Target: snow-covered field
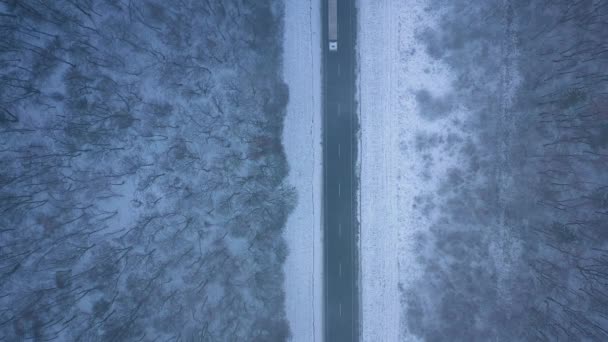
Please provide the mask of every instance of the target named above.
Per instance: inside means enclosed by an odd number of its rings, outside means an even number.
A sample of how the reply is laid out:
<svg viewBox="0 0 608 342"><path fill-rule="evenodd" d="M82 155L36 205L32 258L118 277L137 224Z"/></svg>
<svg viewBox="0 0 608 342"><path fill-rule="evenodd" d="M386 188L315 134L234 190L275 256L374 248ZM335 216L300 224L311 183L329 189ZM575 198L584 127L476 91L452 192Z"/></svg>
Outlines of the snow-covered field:
<svg viewBox="0 0 608 342"><path fill-rule="evenodd" d="M447 167L452 163L448 157L437 155L430 156L416 151L416 139L421 131L431 135L436 132L448 132L450 120L423 120L419 118L417 99L420 89L426 89L433 98L443 94L450 88L450 74L444 66L434 63L415 39L416 29L433 25L433 19L423 10L427 1L373 0L360 0L358 4L359 25L358 36L358 98L360 106L361 133L360 148L361 210L360 214L361 224L360 244L361 248L362 330L362 341L396 341L409 340L408 336L403 336L403 320L400 287L415 279L419 271L414 257L416 232L427 229L429 223L416 209L417 196L426 189L434 188L437 182L432 179L424 181L424 172L428 170L429 160L433 161L433 177L442 178Z"/></svg>
<svg viewBox="0 0 608 342"><path fill-rule="evenodd" d="M361 210L360 215L361 231L360 235L361 257L361 307L362 341L395 341L398 335L399 319L397 248L398 228L395 224L395 204L385 200L394 198L394 185L395 174L393 157L398 149L392 142L396 141L394 135L398 134L394 106L392 81L390 77L392 72L394 51L391 35L393 28L388 20L391 16L389 1L360 1L359 6L358 58L359 64L358 86L359 94L361 133L360 150Z"/></svg>
<svg viewBox="0 0 608 342"><path fill-rule="evenodd" d="M600 192L605 199L606 167L595 156L605 157L608 146L599 125L606 120L605 111L595 109L605 100L606 82L597 82L597 74L606 69L605 61L596 57L606 51L598 50L605 40L604 2L556 2L393 0L358 0L358 98L360 106L360 214L362 341L439 341L606 340L608 323L592 290L606 285L580 272L581 260L601 260L590 254L605 250L605 212L593 208L606 208L606 202L586 202ZM562 19L574 12L572 21Z"/></svg>
<svg viewBox="0 0 608 342"><path fill-rule="evenodd" d="M290 252L285 263L286 311L294 341L322 341L322 297L322 221L321 202L322 191L321 99L321 41L320 0L308 0L306 1L286 1L285 10L284 59L284 77L289 87L290 95L283 135L283 141L290 169L288 182L296 188L298 196L297 206L288 219L285 236L289 246Z"/></svg>

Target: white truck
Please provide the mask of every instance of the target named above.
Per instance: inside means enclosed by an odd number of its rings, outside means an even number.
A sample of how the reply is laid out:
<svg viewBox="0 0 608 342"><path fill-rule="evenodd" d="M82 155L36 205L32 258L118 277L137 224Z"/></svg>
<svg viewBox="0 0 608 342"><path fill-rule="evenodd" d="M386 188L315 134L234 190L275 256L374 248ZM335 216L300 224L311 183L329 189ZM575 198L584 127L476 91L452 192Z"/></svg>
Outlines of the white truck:
<svg viewBox="0 0 608 342"><path fill-rule="evenodd" d="M337 0L328 0L328 29L329 51L337 51L338 47L338 38L337 5Z"/></svg>

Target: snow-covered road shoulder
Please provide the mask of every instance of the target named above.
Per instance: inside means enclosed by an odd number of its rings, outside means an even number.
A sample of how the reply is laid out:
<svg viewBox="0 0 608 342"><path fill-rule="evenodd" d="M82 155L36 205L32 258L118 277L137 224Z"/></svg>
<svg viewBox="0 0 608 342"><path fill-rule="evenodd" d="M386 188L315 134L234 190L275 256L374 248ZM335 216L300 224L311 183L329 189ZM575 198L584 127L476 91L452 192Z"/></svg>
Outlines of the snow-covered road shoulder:
<svg viewBox="0 0 608 342"><path fill-rule="evenodd" d="M359 93L361 136L360 213L361 283L362 341L398 341L399 309L397 252L398 228L395 224L395 208L391 207L390 199L395 198L392 169L394 169L391 158L394 154L392 143L397 133L391 127L398 128L395 124L392 98L391 70L392 64L391 32L390 16L390 1L359 1L358 57L359 73L357 77Z"/></svg>
<svg viewBox="0 0 608 342"><path fill-rule="evenodd" d="M360 214L361 309L362 341L401 341L409 339L402 332L403 319L400 287L417 277L418 271L414 256L416 232L428 227L415 211L416 196L420 193L421 187L430 186L419 179L420 168L425 165L425 156L412 149L418 130L439 131L445 130L444 122L433 123L419 119L415 90L428 87L439 93L449 84L441 65L435 64L415 38L418 29L432 24L434 19L425 13L426 0L409 0L405 1L389 0L371 1L361 0L358 4L359 17L358 42L358 66L357 85L360 108Z"/></svg>
<svg viewBox="0 0 608 342"><path fill-rule="evenodd" d="M290 94L283 134L283 141L290 169L288 180L296 189L298 196L297 206L288 219L285 235L290 251L285 264L286 310L292 334L293 341L322 341L322 297L322 214L321 209L322 197L321 91L321 36L320 0L307 1L287 1L285 5L284 58L284 67L283 76L289 87Z"/></svg>

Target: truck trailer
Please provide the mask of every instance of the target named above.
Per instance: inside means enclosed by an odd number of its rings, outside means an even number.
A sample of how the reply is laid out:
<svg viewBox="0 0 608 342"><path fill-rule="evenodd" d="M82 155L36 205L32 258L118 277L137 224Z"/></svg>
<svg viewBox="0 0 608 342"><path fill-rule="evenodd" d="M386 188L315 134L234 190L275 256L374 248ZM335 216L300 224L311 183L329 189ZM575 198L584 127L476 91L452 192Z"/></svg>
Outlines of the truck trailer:
<svg viewBox="0 0 608 342"><path fill-rule="evenodd" d="M337 0L328 0L328 29L329 51L337 51L338 47L338 34L337 11Z"/></svg>

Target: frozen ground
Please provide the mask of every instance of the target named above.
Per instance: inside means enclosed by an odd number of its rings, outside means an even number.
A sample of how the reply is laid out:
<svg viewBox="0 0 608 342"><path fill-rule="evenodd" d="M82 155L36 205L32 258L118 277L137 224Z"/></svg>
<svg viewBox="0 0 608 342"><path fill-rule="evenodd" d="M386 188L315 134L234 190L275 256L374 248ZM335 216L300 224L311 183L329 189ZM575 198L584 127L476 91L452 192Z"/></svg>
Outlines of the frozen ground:
<svg viewBox="0 0 608 342"><path fill-rule="evenodd" d="M286 311L294 341L322 341L322 254L321 171L322 150L321 139L321 97L320 0L297 1L286 1L285 10L284 62L284 77L289 87L290 95L283 135L283 141L290 169L289 182L297 189L298 199L297 206L288 219L285 236L288 242L290 252L285 264Z"/></svg>
<svg viewBox="0 0 608 342"><path fill-rule="evenodd" d="M414 36L417 28L433 25L433 20L424 11L425 1L372 0L359 0L358 61L358 98L360 105L361 124L360 149L361 204L360 209L361 229L360 244L361 248L362 328L362 341L396 341L409 340L408 336L403 336L400 287L415 279L419 273L414 257L416 232L428 229L428 224L415 209L416 197L422 190L437 187L436 179L441 179L447 167L452 163L447 156L418 154L413 147L419 132L423 131L427 134L446 131L450 125L449 121L432 121L419 119L416 96L418 90L426 89L433 98L443 95L450 88L450 76L446 68L433 62L416 42ZM429 160L433 161L433 171L434 179L425 178L424 171L429 169Z"/></svg>

